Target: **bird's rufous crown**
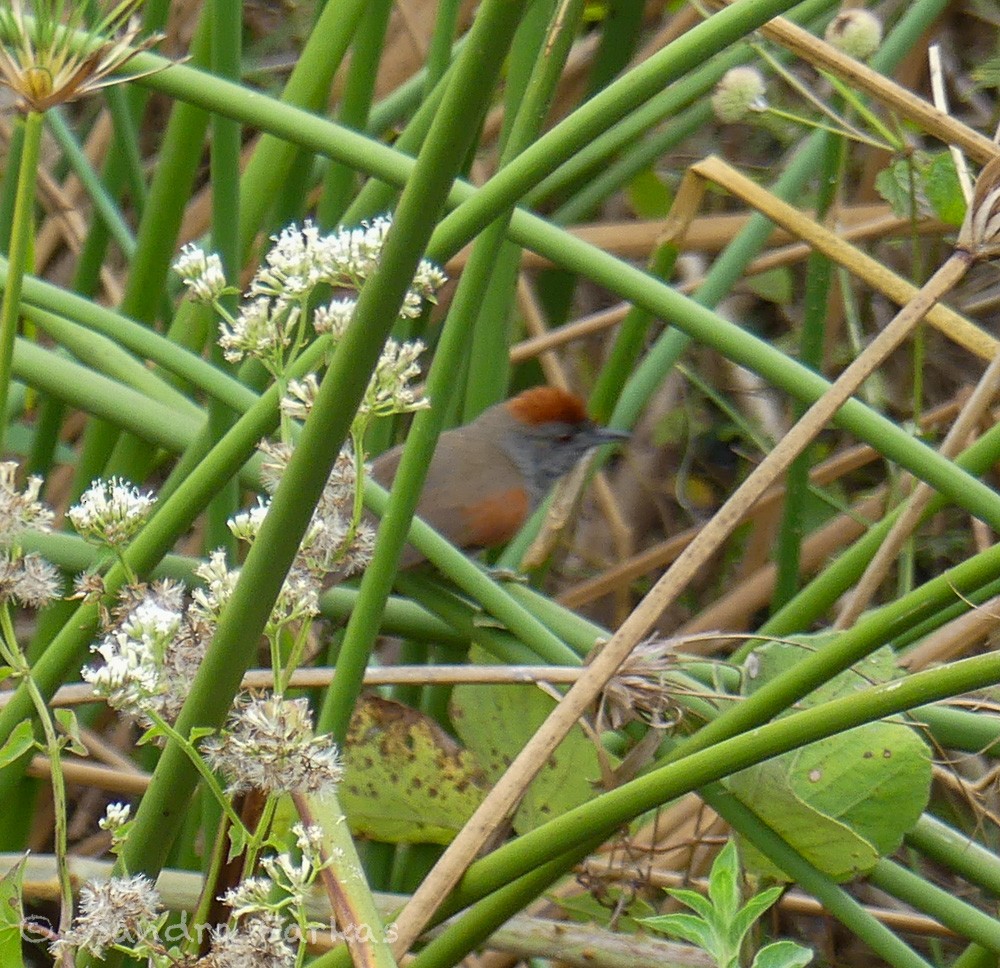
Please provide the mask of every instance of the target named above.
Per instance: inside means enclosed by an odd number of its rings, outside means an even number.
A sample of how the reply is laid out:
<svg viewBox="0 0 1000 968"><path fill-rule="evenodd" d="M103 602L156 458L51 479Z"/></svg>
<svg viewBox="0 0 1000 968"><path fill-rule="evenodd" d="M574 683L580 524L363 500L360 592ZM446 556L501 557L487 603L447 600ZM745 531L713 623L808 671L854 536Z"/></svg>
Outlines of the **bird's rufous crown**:
<svg viewBox="0 0 1000 968"><path fill-rule="evenodd" d="M524 391L507 402L507 407L514 417L526 424L534 426L554 422L573 424L589 422L583 402L577 396L559 388L548 386L541 386Z"/></svg>

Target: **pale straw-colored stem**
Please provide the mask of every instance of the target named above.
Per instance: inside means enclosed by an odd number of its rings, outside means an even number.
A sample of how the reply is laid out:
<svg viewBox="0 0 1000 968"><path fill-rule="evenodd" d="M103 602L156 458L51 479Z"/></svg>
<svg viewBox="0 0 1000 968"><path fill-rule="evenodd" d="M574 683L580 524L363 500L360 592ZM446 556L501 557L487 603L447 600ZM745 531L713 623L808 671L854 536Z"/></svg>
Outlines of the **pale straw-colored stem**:
<svg viewBox="0 0 1000 968"><path fill-rule="evenodd" d="M973 256L958 250L812 406L740 486L666 572L590 664L514 760L414 894L397 921L398 936L393 949L397 955L408 950L486 842L515 809L526 788L576 722L586 712L629 653L651 629L664 610L674 603L692 578L730 535L744 514L815 437L857 389L902 342L931 306L964 275Z"/></svg>
<svg viewBox="0 0 1000 968"><path fill-rule="evenodd" d="M869 564L838 615L834 625L835 630L849 628L869 604L906 541L916 527L935 492L929 485L920 481L910 496L903 510ZM1000 389L1000 355L991 361L939 449L941 455L950 458L957 454Z"/></svg>

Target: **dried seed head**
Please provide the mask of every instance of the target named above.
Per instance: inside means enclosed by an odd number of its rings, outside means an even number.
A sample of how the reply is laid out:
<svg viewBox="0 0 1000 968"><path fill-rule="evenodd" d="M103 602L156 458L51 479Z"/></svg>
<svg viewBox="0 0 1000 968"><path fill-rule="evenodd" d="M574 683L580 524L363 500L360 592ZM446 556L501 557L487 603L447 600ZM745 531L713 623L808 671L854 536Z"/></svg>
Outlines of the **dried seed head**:
<svg viewBox="0 0 1000 968"><path fill-rule="evenodd" d="M825 33L825 39L832 46L844 53L858 60L867 60L878 48L882 39L882 25L880 19L866 9L852 8L841 12L829 23Z"/></svg>
<svg viewBox="0 0 1000 968"><path fill-rule="evenodd" d="M987 258L1000 253L1000 155L996 155L982 170L976 182L972 199L956 243L957 248L965 251L975 258Z"/></svg>

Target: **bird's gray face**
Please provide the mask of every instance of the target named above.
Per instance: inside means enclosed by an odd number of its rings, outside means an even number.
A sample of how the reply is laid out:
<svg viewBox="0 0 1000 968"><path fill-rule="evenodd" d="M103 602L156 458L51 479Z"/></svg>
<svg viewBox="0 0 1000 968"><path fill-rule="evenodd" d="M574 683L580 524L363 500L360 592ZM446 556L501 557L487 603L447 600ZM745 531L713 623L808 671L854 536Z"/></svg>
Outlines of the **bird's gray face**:
<svg viewBox="0 0 1000 968"><path fill-rule="evenodd" d="M549 422L528 428L521 428L508 439L508 453L528 480L532 506L537 506L558 479L571 470L587 451L604 444L627 439L628 434L600 427L590 422L582 423Z"/></svg>

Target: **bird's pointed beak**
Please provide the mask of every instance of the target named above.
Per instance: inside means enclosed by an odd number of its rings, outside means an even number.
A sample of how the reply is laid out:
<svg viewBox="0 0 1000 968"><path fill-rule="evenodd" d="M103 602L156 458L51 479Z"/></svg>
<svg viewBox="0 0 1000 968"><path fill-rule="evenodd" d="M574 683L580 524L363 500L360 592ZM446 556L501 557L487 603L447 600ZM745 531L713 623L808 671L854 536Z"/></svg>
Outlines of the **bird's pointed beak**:
<svg viewBox="0 0 1000 968"><path fill-rule="evenodd" d="M589 432L589 437L591 442L591 446L600 446L628 440L631 436L629 432L606 427L595 426Z"/></svg>

